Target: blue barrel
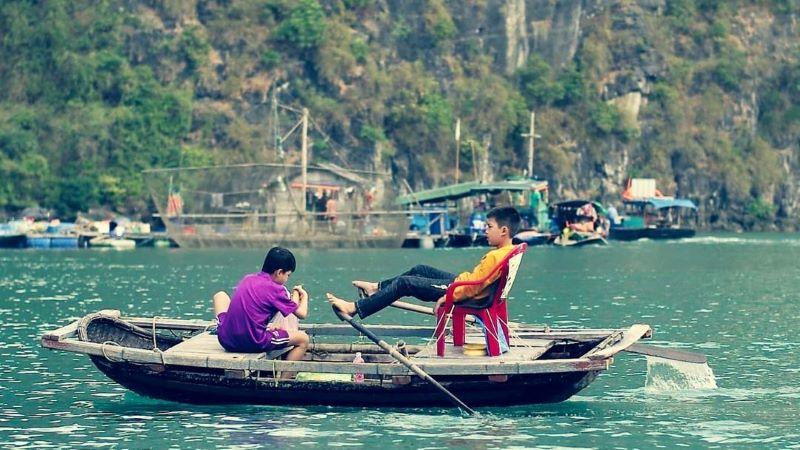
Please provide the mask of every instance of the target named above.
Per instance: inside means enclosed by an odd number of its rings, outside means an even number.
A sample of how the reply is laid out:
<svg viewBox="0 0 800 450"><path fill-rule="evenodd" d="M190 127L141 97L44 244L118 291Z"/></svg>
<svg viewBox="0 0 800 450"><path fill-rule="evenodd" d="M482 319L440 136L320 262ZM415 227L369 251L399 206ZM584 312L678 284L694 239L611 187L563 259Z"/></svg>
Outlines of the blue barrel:
<svg viewBox="0 0 800 450"><path fill-rule="evenodd" d="M445 231L447 231L447 225L449 224L448 215L447 213L429 213L430 229L430 234L434 235L443 234L442 226L444 223L445 227Z"/></svg>
<svg viewBox="0 0 800 450"><path fill-rule="evenodd" d="M51 241L50 237L42 236L27 236L26 243L27 247L32 248L50 248Z"/></svg>
<svg viewBox="0 0 800 450"><path fill-rule="evenodd" d="M54 236L50 238L50 248L78 248L78 236Z"/></svg>

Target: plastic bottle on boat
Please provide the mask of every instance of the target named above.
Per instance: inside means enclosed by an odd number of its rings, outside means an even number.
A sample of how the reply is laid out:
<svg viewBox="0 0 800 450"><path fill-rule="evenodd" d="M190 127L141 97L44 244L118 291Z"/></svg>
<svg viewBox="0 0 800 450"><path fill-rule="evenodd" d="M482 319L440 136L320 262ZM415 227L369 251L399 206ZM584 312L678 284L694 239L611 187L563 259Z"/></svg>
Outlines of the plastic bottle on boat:
<svg viewBox="0 0 800 450"><path fill-rule="evenodd" d="M361 372L356 372L353 377L353 381L357 383L361 383L364 382L364 374ZM355 357L353 361L354 364L360 364L364 363L364 360L362 356L361 352L356 352Z"/></svg>

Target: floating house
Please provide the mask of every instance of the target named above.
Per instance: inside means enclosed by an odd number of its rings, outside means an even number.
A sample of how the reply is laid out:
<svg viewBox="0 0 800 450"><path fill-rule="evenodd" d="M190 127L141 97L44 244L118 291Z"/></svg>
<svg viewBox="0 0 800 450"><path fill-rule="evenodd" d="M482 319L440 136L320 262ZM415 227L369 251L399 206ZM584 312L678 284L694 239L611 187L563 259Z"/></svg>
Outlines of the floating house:
<svg viewBox="0 0 800 450"><path fill-rule="evenodd" d="M331 164L306 165L276 164L242 164L236 165L149 170L144 172L152 197L171 237L182 247L267 247L275 245L310 248L351 248L370 247L399 248L408 225L407 215L396 207L387 209L395 195L386 188L385 175L375 172L350 170Z"/></svg>

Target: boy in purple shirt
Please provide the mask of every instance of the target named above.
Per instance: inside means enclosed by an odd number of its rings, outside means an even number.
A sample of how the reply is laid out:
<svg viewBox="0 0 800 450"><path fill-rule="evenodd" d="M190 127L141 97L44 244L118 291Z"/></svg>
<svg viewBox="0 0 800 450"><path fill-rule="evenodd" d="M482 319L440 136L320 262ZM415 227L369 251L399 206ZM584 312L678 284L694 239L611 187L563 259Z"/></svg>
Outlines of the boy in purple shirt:
<svg viewBox="0 0 800 450"><path fill-rule="evenodd" d="M294 314L301 319L306 318L308 313L308 293L300 286L294 286L291 295L284 285L296 267L295 258L289 250L279 247L270 248L263 264L261 272L245 275L239 282L231 299L224 291L217 292L213 298L214 312L219 322L217 333L218 339L223 348L232 352L261 352L273 350L288 346L295 346L286 355L286 360L300 360L304 356L310 339L305 332L298 330L289 331L275 326L271 321L278 311L285 316ZM281 378L292 378L295 374L291 372L283 372Z"/></svg>

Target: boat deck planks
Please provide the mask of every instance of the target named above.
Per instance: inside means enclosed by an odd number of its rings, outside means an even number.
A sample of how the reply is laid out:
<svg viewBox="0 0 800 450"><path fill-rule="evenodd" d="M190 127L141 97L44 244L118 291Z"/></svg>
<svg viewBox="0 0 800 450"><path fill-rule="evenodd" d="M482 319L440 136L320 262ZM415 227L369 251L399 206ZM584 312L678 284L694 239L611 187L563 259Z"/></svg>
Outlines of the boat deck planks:
<svg viewBox="0 0 800 450"><path fill-rule="evenodd" d="M501 363L527 361L536 360L554 345L556 341L548 339L513 339L509 351L500 356L495 357L483 356L468 356L464 354L464 347L456 347L451 343L447 343L444 357L437 357L435 346L428 346L424 348L418 353L412 356L412 360L423 359L426 365L434 364L438 361L444 364L456 364L460 363L469 364L474 364L478 362L483 361L494 363ZM467 343L479 343L475 342L467 341Z"/></svg>
<svg viewBox="0 0 800 450"><path fill-rule="evenodd" d="M223 359L243 360L241 359L252 360L274 359L289 351L290 347L280 349L268 352L252 353L227 352L219 343L217 336L207 332L203 332L183 342L172 347L164 352L165 360L172 364L193 364L201 360L207 361L208 357Z"/></svg>

